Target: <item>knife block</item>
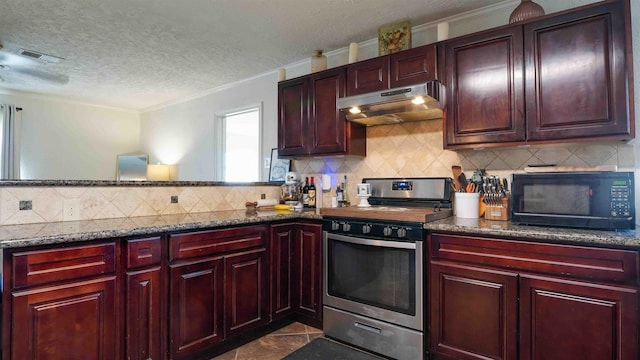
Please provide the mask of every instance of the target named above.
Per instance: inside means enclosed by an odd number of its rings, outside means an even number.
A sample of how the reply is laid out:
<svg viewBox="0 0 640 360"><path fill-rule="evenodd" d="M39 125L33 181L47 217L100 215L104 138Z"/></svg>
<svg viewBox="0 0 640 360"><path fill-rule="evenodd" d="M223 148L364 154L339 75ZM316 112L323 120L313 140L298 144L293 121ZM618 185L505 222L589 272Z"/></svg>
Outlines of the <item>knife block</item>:
<svg viewBox="0 0 640 360"><path fill-rule="evenodd" d="M492 204L487 204L485 214L484 216L486 220L493 220L508 221L510 218L510 201L508 196L503 198L500 205Z"/></svg>

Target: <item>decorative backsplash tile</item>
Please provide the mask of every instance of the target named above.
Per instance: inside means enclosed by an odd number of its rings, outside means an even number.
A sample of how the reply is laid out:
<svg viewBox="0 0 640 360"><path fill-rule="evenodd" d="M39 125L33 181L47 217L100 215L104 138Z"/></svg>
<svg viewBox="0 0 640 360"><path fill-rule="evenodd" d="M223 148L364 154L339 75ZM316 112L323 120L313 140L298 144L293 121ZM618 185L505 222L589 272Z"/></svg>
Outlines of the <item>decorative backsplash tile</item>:
<svg viewBox="0 0 640 360"><path fill-rule="evenodd" d="M475 168L484 168L491 174L505 177L529 165L540 164L550 164L578 166L616 165L621 169L635 169L635 155L633 146L625 143L601 144L559 145L539 147L498 148L456 151L443 150L442 121L425 121L367 128L367 157L337 157L313 158L293 161L293 169L303 176L314 176L318 184L321 174L330 174L332 178L332 191L322 195L322 206L330 206L330 197L334 195L336 183L341 181L346 174L349 182L348 195L352 202L356 201L355 184L367 177L450 177L452 165L460 165L469 176ZM134 187L79 186L59 187L0 187L0 225L63 221L64 200L78 199L80 220L103 219L244 209L246 202L260 199L260 194L266 194L266 198L278 198L280 189L274 186L234 186ZM32 210L19 210L20 201L32 201ZM178 196L178 203L171 203L171 196Z"/></svg>
<svg viewBox="0 0 640 360"><path fill-rule="evenodd" d="M367 156L363 158L340 157L320 159L321 158L294 160L293 169L305 176L317 176L321 174L332 174L332 187L346 175L349 182L348 195L352 202L356 199L355 184L368 177L450 177L452 165L461 165L464 172L470 175L474 169L483 168L491 174L506 177L530 165L551 164L570 166L584 166L617 165L619 169L635 169L634 149L632 145L623 143L617 144L597 144L547 145L536 147L489 148L478 150L465 150L455 151L443 150L442 121L424 121L419 122L371 127L367 128ZM332 193L327 193L323 198L323 206L329 206Z"/></svg>

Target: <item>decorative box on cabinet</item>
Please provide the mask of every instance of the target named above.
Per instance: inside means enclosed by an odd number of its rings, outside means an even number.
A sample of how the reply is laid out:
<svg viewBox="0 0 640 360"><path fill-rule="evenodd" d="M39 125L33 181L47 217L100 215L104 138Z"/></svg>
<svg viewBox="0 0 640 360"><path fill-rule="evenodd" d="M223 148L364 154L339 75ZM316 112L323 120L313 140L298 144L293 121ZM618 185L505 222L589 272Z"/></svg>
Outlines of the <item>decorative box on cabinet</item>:
<svg viewBox="0 0 640 360"><path fill-rule="evenodd" d="M448 234L430 234L429 289L430 332L429 347L433 359L554 359L559 358L629 360L638 358L638 316L639 292L638 251L528 242L515 240L485 238Z"/></svg>
<svg viewBox="0 0 640 360"><path fill-rule="evenodd" d="M35 249L4 249L3 254L3 358L19 360L37 358L93 359L114 359L119 357L120 342L117 335L117 288L116 271L118 244L112 241L61 248Z"/></svg>
<svg viewBox="0 0 640 360"><path fill-rule="evenodd" d="M503 27L498 29L469 35L444 42L445 82L447 87L445 133L445 148L466 148L546 142L600 140L627 140L635 137L633 106L632 63L629 34L630 20L628 0L617 0L594 4L552 15L520 25Z"/></svg>
<svg viewBox="0 0 640 360"><path fill-rule="evenodd" d="M302 77L284 81L278 84L278 155L286 157L335 155L353 155L362 156L366 155L366 129L359 125L347 122L337 109L336 100L345 95L346 68L341 67L323 71Z"/></svg>

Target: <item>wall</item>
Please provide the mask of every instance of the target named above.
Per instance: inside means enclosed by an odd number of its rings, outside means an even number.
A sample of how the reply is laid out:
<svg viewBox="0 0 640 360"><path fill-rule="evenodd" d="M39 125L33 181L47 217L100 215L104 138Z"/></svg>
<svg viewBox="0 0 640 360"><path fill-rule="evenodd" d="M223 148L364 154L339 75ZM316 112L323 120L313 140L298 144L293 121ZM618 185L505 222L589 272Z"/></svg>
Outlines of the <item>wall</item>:
<svg viewBox="0 0 640 360"><path fill-rule="evenodd" d="M11 104L24 109L16 117L21 121L21 135L21 139L20 158L22 179L115 180L116 168L116 155L121 153L138 152L140 133L139 112L98 106L49 97L27 94L0 94L0 103ZM50 153L55 149L55 157ZM76 161L70 162L70 157Z"/></svg>
<svg viewBox="0 0 640 360"><path fill-rule="evenodd" d="M275 72L233 84L232 86L219 88L191 99L186 99L171 105L145 111L141 118L141 138L140 142L142 151L149 153L151 163L159 162L170 164L178 164L178 175L180 180L198 181L215 179L215 154L214 141L216 137L214 122L216 116L245 107L257 105L262 105L262 158L270 158L271 149L277 146L277 77ZM268 180L268 169L262 169L262 180Z"/></svg>

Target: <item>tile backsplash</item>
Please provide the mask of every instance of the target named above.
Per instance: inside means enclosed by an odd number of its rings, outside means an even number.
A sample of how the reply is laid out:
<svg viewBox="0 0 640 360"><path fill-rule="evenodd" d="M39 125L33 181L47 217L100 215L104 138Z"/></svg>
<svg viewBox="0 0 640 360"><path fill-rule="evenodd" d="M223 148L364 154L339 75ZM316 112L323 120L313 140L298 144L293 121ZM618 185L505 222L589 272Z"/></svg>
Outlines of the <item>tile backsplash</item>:
<svg viewBox="0 0 640 360"><path fill-rule="evenodd" d="M330 206L330 198L334 193L336 184L346 174L349 182L348 195L352 202L356 199L355 184L365 177L450 177L452 165L460 165L469 176L475 168L485 168L488 173L505 177L532 164L551 164L575 166L617 165L619 169L635 169L634 146L624 143L563 145L517 148L502 148L456 151L443 150L442 120L367 127L367 157L333 157L313 158L293 161L293 169L303 176L316 176L317 180L321 174L329 174L332 178L332 191L322 195L322 206ZM160 186L156 187L86 186L45 186L39 187L5 186L0 188L0 225L50 222L71 220L65 212L65 203L77 204L77 219L83 220L244 209L246 201L256 201L262 193L268 198L278 198L280 189L276 186ZM31 201L31 209L20 210L20 204ZM179 202L171 202L176 195Z"/></svg>
<svg viewBox="0 0 640 360"><path fill-rule="evenodd" d="M339 157L306 159L294 161L293 169L305 176L317 176L321 174L332 174L332 187L346 175L350 185L348 189L350 199L356 199L355 186L351 186L366 177L450 177L452 165L461 165L466 175L471 175L475 168L484 168L490 174L506 177L533 164L553 164L567 166L586 166L617 165L619 169L635 169L634 145L620 142L603 144L589 143L532 147L493 148L489 149L452 151L443 149L442 121L424 121L371 127L367 128L367 156L363 158ZM323 196L323 206L329 206L331 193Z"/></svg>

